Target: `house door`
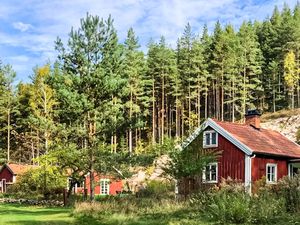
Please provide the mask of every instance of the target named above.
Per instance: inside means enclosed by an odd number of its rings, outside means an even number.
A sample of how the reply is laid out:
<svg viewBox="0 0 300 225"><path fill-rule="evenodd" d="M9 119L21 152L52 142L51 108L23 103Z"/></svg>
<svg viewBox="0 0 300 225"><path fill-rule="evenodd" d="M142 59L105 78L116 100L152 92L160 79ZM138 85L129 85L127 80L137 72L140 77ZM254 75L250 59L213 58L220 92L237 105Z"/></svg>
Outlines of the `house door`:
<svg viewBox="0 0 300 225"><path fill-rule="evenodd" d="M300 174L300 163L298 162L296 163L289 163L288 171L289 173L289 177L294 177L294 175L299 174Z"/></svg>

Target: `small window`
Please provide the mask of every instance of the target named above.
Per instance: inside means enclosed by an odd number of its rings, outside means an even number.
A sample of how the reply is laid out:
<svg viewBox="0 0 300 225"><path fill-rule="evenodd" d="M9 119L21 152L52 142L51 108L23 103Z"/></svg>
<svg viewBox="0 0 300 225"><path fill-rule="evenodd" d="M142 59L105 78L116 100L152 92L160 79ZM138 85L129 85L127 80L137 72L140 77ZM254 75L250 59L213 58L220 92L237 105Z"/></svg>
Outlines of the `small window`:
<svg viewBox="0 0 300 225"><path fill-rule="evenodd" d="M277 181L277 164L267 164L266 167L266 182L269 183L276 183Z"/></svg>
<svg viewBox="0 0 300 225"><path fill-rule="evenodd" d="M205 148L212 147L217 147L218 145L218 137L217 132L216 132L212 130L213 131L205 131L203 135L203 141L204 139L203 146L203 147L207 147Z"/></svg>
<svg viewBox="0 0 300 225"><path fill-rule="evenodd" d="M109 179L101 179L100 182L101 195L109 195Z"/></svg>
<svg viewBox="0 0 300 225"><path fill-rule="evenodd" d="M218 173L218 164L216 163L212 163L208 164L205 168L203 172L203 182L208 183L217 183Z"/></svg>

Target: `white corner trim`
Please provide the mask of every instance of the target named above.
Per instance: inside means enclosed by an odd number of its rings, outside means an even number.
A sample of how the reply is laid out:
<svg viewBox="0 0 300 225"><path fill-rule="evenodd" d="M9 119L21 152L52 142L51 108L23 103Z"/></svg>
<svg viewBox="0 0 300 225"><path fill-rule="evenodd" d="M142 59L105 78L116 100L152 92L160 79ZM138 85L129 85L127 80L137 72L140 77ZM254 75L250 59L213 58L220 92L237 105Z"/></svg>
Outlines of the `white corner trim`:
<svg viewBox="0 0 300 225"><path fill-rule="evenodd" d="M211 119L209 118L199 127L184 141L180 147L181 150L185 148L204 130L208 127L210 127L229 141L241 150L247 155L252 155L253 151L247 146L232 136L230 133L220 126L215 122Z"/></svg>
<svg viewBox="0 0 300 225"><path fill-rule="evenodd" d="M245 187L248 192L251 193L251 189L252 189L251 185L252 181L251 173L252 169L252 159L249 155L245 155Z"/></svg>

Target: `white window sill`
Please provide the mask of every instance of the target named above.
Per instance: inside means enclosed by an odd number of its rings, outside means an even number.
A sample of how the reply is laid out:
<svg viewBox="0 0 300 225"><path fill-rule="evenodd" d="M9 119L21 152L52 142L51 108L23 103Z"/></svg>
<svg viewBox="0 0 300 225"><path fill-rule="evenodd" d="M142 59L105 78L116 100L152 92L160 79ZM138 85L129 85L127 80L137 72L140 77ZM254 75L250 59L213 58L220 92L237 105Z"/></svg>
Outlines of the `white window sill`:
<svg viewBox="0 0 300 225"><path fill-rule="evenodd" d="M202 183L213 184L217 184L219 182L215 181L202 181Z"/></svg>
<svg viewBox="0 0 300 225"><path fill-rule="evenodd" d="M203 148L213 148L218 147L218 145L204 145Z"/></svg>

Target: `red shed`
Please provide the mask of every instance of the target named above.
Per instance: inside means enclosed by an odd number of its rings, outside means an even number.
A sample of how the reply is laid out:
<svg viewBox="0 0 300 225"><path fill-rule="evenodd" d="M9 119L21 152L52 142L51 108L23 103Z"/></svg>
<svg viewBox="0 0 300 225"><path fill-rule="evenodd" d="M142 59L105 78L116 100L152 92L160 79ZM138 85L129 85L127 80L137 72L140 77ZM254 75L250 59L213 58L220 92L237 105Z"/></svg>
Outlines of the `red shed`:
<svg viewBox="0 0 300 225"><path fill-rule="evenodd" d="M123 188L123 184L122 180L116 178L112 176L101 174L94 173L94 180L95 186L94 191L95 195L116 195L122 192ZM87 192L90 193L90 177L88 174L85 179L85 185L87 189ZM83 188L77 188L76 186L76 193L79 193L83 191Z"/></svg>
<svg viewBox="0 0 300 225"><path fill-rule="evenodd" d="M6 185L12 184L16 182L18 176L32 168L36 166L32 165L30 165L18 164L8 163L10 164L5 164L1 167L0 172L0 190L1 192L5 192L6 188Z"/></svg>
<svg viewBox="0 0 300 225"><path fill-rule="evenodd" d="M218 121L214 119L208 119L197 129L190 136L181 146L184 149L198 137L203 138L203 148L221 151L221 156L217 161L208 165L204 170L202 177L202 182L207 183L218 184L222 178L230 178L239 180L245 184L245 187L251 191L252 184L263 177L266 177L266 182L270 184L275 184L281 178L288 175L293 176L300 168L300 146L279 133L275 131L264 129L260 127L260 114L255 110L249 110L245 117L245 124L242 124Z"/></svg>

